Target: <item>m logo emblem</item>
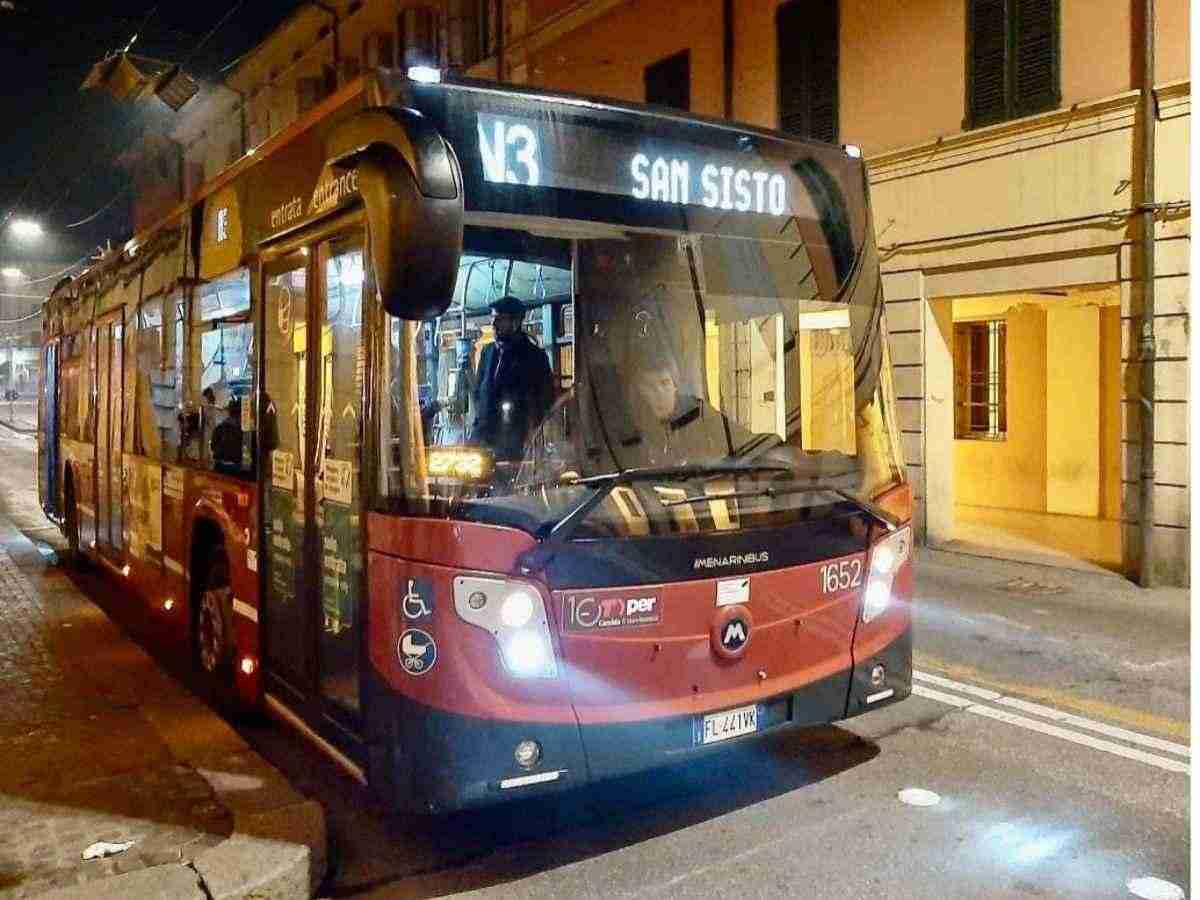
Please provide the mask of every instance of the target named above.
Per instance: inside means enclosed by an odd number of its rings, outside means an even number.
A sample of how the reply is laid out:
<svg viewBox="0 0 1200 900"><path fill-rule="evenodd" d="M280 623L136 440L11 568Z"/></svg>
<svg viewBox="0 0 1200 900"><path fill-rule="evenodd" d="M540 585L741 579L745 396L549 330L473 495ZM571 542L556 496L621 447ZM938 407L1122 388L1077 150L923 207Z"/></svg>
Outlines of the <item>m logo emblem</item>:
<svg viewBox="0 0 1200 900"><path fill-rule="evenodd" d="M722 645L727 651L736 652L745 644L748 637L746 624L742 619L738 618L727 623L721 638Z"/></svg>
<svg viewBox="0 0 1200 900"><path fill-rule="evenodd" d="M742 606L728 606L718 610L711 627L711 641L713 649L718 656L731 660L742 657L749 643L753 629L753 622L749 608Z"/></svg>

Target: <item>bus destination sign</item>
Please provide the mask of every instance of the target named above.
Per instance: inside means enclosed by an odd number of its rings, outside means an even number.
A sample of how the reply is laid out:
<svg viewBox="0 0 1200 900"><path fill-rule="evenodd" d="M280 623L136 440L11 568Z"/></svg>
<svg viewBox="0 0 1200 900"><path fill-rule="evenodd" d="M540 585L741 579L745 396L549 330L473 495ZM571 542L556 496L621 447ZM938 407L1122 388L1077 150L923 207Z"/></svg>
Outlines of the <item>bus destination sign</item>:
<svg viewBox="0 0 1200 900"><path fill-rule="evenodd" d="M627 139L600 129L562 122L549 123L521 117L479 113L477 119L479 150L484 180L496 184L562 188L628 196L641 201L682 205L697 205L717 210L777 216L792 214L788 179L769 161L698 146L647 138L631 149Z"/></svg>

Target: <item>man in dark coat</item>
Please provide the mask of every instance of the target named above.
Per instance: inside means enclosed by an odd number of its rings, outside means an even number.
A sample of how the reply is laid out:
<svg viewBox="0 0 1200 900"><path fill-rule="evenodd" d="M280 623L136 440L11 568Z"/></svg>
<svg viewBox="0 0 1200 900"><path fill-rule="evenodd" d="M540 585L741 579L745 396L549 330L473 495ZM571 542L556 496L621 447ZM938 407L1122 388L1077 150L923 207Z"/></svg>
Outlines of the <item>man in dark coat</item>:
<svg viewBox="0 0 1200 900"><path fill-rule="evenodd" d="M522 328L526 308L514 297L506 296L492 304L495 341L483 350L475 393L475 419L471 433L471 442L491 448L497 460L514 462L522 459L526 438L541 422L553 399L552 376L546 355Z"/></svg>

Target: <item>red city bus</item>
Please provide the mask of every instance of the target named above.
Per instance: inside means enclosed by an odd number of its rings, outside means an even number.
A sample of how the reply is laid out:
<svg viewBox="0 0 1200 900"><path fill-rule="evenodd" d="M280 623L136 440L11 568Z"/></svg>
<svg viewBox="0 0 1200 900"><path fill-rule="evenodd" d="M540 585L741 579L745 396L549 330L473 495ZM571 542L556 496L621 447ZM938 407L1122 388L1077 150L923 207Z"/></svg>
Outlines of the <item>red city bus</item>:
<svg viewBox="0 0 1200 900"><path fill-rule="evenodd" d="M79 551L129 586L127 599L190 645L197 669L243 703L266 706L399 806L435 813L561 790L666 763L779 728L840 720L904 699L911 689L911 492L904 476L864 164L854 151L664 110L478 82L420 83L382 70L370 72L206 183L159 224L56 289L46 305L39 475L43 505Z"/></svg>

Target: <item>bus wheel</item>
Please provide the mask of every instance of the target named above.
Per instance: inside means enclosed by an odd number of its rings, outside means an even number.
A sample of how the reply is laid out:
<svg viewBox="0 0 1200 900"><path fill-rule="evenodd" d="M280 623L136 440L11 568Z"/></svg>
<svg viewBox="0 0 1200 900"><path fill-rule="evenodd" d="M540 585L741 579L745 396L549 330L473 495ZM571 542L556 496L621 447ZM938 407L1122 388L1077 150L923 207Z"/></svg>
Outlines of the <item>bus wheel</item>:
<svg viewBox="0 0 1200 900"><path fill-rule="evenodd" d="M75 501L72 481L68 478L64 491L64 502L65 512L64 530L68 545L68 564L79 569L82 565L83 559L80 546L80 535L78 507Z"/></svg>
<svg viewBox="0 0 1200 900"><path fill-rule="evenodd" d="M232 597L227 559L223 550L217 549L210 558L198 598L194 634L195 659L199 669L206 675L219 680L228 675L232 644L230 624Z"/></svg>

